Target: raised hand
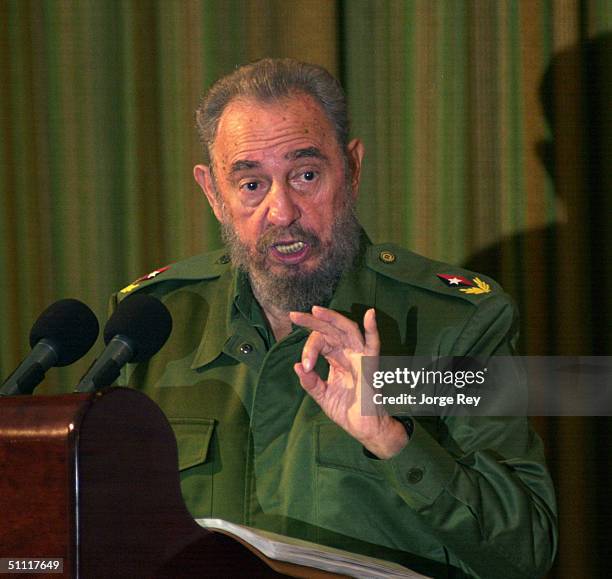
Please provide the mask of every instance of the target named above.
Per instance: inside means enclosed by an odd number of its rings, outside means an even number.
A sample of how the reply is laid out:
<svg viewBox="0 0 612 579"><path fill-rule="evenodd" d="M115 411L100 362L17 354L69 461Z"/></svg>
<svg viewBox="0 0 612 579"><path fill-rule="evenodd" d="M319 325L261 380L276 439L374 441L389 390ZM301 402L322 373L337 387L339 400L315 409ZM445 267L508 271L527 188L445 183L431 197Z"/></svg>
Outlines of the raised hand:
<svg viewBox="0 0 612 579"><path fill-rule="evenodd" d="M301 362L293 366L302 386L319 405L329 418L336 423L379 458L388 458L401 450L408 440L404 427L381 410L376 416L366 416L362 414L360 378L362 356L378 356L380 351L380 340L373 308L365 313L363 322L365 334L362 333L358 325L335 311L314 305L312 313L290 312L292 323L303 326L311 330L302 352ZM320 354L329 362L329 374L324 381L313 369Z"/></svg>

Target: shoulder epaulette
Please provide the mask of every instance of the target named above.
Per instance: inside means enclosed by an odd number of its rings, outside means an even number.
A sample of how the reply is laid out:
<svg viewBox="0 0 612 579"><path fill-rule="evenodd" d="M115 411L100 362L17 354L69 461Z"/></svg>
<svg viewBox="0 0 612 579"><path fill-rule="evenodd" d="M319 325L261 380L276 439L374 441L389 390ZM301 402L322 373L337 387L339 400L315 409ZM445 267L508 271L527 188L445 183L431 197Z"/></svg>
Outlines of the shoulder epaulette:
<svg viewBox="0 0 612 579"><path fill-rule="evenodd" d="M478 302L490 295L503 292L500 286L492 279L480 274L441 262L430 259L412 252L392 243L385 243L369 246L366 258L366 262L369 267L381 274L400 282L445 295L466 299L471 302Z"/></svg>
<svg viewBox="0 0 612 579"><path fill-rule="evenodd" d="M211 252L194 256L173 264L156 269L149 273L135 280L118 292L119 299L122 299L133 292L152 285L163 282L185 280L204 280L218 278L229 267L230 257L223 249Z"/></svg>

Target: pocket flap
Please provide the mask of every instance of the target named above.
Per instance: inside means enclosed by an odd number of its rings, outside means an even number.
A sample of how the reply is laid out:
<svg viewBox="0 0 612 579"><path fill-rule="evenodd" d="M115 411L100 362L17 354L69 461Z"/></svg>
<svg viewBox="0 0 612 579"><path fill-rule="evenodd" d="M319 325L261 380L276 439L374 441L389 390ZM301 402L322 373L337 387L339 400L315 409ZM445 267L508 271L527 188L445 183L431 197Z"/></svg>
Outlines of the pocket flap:
<svg viewBox="0 0 612 579"><path fill-rule="evenodd" d="M378 478L382 478L378 471L374 468L364 453L362 445L338 426L332 423L319 423L317 427L317 440L316 461L320 466L351 471L369 475Z"/></svg>
<svg viewBox="0 0 612 579"><path fill-rule="evenodd" d="M215 419L197 418L170 418L169 421L174 431L177 440L179 461L179 470L183 470L204 463L208 456L215 425Z"/></svg>

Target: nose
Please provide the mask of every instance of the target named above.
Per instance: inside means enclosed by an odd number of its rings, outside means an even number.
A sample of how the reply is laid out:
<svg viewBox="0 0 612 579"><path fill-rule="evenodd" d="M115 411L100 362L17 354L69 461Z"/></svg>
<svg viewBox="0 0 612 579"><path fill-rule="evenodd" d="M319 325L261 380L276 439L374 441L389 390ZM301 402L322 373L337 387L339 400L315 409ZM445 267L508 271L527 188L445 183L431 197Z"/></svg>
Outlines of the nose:
<svg viewBox="0 0 612 579"><path fill-rule="evenodd" d="M268 220L271 224L285 227L290 225L299 219L300 215L300 209L291 194L290 190L286 185L274 183L268 194L269 203L268 210Z"/></svg>

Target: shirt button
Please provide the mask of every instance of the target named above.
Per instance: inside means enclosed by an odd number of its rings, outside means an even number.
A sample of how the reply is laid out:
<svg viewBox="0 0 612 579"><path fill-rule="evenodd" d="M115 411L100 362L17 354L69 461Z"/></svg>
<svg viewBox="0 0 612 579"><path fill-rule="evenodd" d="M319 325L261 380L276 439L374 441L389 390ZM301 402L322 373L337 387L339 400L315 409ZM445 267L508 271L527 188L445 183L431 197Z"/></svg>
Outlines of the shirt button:
<svg viewBox="0 0 612 579"><path fill-rule="evenodd" d="M408 483L415 484L421 481L423 477L423 470L419 468L412 468L408 471L407 476Z"/></svg>
<svg viewBox="0 0 612 579"><path fill-rule="evenodd" d="M383 263L390 264L395 262L396 260L396 255L393 253L389 251L381 251L379 254L379 258Z"/></svg>
<svg viewBox="0 0 612 579"><path fill-rule="evenodd" d="M252 345L248 343L243 343L239 348L241 353L244 354L249 354L253 349Z"/></svg>

